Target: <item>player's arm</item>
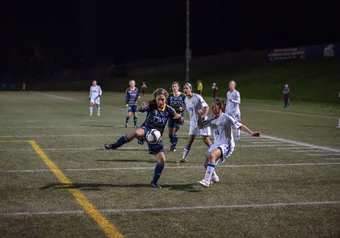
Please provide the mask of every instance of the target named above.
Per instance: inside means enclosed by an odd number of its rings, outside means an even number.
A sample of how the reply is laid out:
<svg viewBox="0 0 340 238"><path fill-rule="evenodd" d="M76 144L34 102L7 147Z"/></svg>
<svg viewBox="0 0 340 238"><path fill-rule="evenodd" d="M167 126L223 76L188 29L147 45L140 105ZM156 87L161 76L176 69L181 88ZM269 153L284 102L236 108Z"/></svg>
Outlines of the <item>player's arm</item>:
<svg viewBox="0 0 340 238"><path fill-rule="evenodd" d="M209 127L211 123L211 119L214 117L210 118L210 117L207 119L206 120L204 116L203 118L201 113L199 113L198 116L198 128L200 129Z"/></svg>
<svg viewBox="0 0 340 238"><path fill-rule="evenodd" d="M231 101L237 104L240 104L241 103L240 94L241 93L237 93L235 99L231 99Z"/></svg>
<svg viewBox="0 0 340 238"><path fill-rule="evenodd" d="M247 133L252 136L256 137L260 137L261 135L261 133L256 131L254 132L247 127L246 125L242 124L242 126L240 128L241 130Z"/></svg>
<svg viewBox="0 0 340 238"><path fill-rule="evenodd" d="M127 89L125 95L125 100L126 106L129 106L129 103L128 105L129 101L129 94Z"/></svg>
<svg viewBox="0 0 340 238"><path fill-rule="evenodd" d="M138 111L141 112L143 112L148 111L149 107L149 104L145 103L147 102L142 102L140 106L138 107Z"/></svg>
<svg viewBox="0 0 340 238"><path fill-rule="evenodd" d="M91 99L92 93L91 88L90 86L89 99Z"/></svg>
<svg viewBox="0 0 340 238"><path fill-rule="evenodd" d="M102 94L102 90L100 86L99 87L99 96L100 98Z"/></svg>
<svg viewBox="0 0 340 238"><path fill-rule="evenodd" d="M183 125L184 123L184 119L181 115L181 114L176 113L176 112L173 108L169 106L170 107L172 112L171 115L173 115L172 119L177 123L180 125Z"/></svg>

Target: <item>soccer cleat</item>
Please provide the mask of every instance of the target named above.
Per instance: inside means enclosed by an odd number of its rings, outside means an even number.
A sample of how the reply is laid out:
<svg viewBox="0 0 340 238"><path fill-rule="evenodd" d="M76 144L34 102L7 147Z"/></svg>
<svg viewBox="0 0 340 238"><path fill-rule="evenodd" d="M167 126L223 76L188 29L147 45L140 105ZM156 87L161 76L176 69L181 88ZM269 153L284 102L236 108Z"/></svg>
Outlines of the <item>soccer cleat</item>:
<svg viewBox="0 0 340 238"><path fill-rule="evenodd" d="M128 123L125 123L125 127L128 127Z"/></svg>
<svg viewBox="0 0 340 238"><path fill-rule="evenodd" d="M90 112L90 116L92 116L92 112Z"/></svg>
<svg viewBox="0 0 340 238"><path fill-rule="evenodd" d="M114 144L106 144L104 145L105 149L109 150L110 149L114 150L117 149L116 143L112 143Z"/></svg>
<svg viewBox="0 0 340 238"><path fill-rule="evenodd" d="M204 179L200 181L199 180L199 184L204 187L207 188L209 187L210 183L211 182Z"/></svg>
<svg viewBox="0 0 340 238"><path fill-rule="evenodd" d="M170 147L170 151L173 152L177 151L176 150L176 146L175 148L172 144Z"/></svg>
<svg viewBox="0 0 340 238"><path fill-rule="evenodd" d="M183 157L180 161L181 163L185 163L187 159L185 157L183 160Z"/></svg>
<svg viewBox="0 0 340 238"><path fill-rule="evenodd" d="M219 181L220 181L218 176L216 174L215 176L213 175L211 180L210 183L210 184L219 183Z"/></svg>
<svg viewBox="0 0 340 238"><path fill-rule="evenodd" d="M155 183L153 183L151 182L152 187L155 188L162 188L159 184Z"/></svg>
<svg viewBox="0 0 340 238"><path fill-rule="evenodd" d="M97 116L100 116L100 112L99 113L98 111Z"/></svg>
<svg viewBox="0 0 340 238"><path fill-rule="evenodd" d="M138 144L143 145L145 141L144 139L138 139Z"/></svg>
<svg viewBox="0 0 340 238"><path fill-rule="evenodd" d="M138 128L137 124L135 127L134 125L134 128Z"/></svg>

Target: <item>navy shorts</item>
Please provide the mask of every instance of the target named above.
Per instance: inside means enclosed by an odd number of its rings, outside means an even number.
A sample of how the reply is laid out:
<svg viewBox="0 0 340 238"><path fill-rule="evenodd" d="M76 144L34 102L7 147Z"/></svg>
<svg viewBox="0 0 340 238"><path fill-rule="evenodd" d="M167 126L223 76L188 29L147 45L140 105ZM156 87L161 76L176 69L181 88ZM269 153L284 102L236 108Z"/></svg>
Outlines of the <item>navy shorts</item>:
<svg viewBox="0 0 340 238"><path fill-rule="evenodd" d="M170 118L168 120L168 128L174 128L178 130L180 129L180 125L179 124L175 122L176 121ZM184 113L183 112L178 114L181 114L182 117L184 117Z"/></svg>
<svg viewBox="0 0 340 238"><path fill-rule="evenodd" d="M127 112L137 112L137 105L129 105L127 108Z"/></svg>
<svg viewBox="0 0 340 238"><path fill-rule="evenodd" d="M149 151L149 154L155 154L160 152L164 152L164 148L162 140L161 140L156 144L149 144L146 140L145 138L148 131L152 129L150 129L145 127L146 126L141 126L140 128L144 130L144 137L143 139L147 142Z"/></svg>

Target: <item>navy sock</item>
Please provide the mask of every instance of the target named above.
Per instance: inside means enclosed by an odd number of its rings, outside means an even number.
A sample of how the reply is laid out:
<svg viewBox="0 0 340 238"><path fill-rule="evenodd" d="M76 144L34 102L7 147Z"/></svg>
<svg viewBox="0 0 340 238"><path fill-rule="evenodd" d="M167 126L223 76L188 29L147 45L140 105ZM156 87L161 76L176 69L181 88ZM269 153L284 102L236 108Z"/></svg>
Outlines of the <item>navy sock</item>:
<svg viewBox="0 0 340 238"><path fill-rule="evenodd" d="M137 124L137 117L134 117L134 126L138 125Z"/></svg>
<svg viewBox="0 0 340 238"><path fill-rule="evenodd" d="M173 144L175 148L178 142L178 135L173 135L173 140L172 144Z"/></svg>
<svg viewBox="0 0 340 238"><path fill-rule="evenodd" d="M130 117L127 116L126 119L126 123L128 123Z"/></svg>
<svg viewBox="0 0 340 238"><path fill-rule="evenodd" d="M127 135L120 137L115 143L117 146L118 147L122 146L124 144L129 142L129 141L127 137Z"/></svg>
<svg viewBox="0 0 340 238"><path fill-rule="evenodd" d="M170 144L173 144L173 135L171 134L170 136L169 134Z"/></svg>
<svg viewBox="0 0 340 238"><path fill-rule="evenodd" d="M157 184L158 181L161 176L164 166L164 164L157 163L157 164L155 168L154 174L152 182L153 184Z"/></svg>

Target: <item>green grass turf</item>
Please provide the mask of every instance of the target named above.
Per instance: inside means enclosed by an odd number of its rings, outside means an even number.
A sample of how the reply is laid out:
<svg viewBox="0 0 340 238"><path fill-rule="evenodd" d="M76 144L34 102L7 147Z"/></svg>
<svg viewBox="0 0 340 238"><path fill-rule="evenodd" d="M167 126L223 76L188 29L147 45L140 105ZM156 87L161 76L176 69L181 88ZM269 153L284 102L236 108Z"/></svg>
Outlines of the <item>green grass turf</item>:
<svg viewBox="0 0 340 238"><path fill-rule="evenodd" d="M197 86L196 79L201 79L204 86L202 95L211 97L211 87L213 82L217 83L219 89L218 96L224 98L228 87L229 81L235 80L237 84L237 88L240 92L242 98L255 99L280 100L283 107L283 98L282 91L285 84L288 83L291 89L291 100L294 105L297 102L306 102L321 103L329 109L333 108L332 104L339 104L340 100L339 96L340 90L340 58L325 58L321 59L269 62L261 65L253 66L229 68L228 66L211 70L204 67L192 68L191 73L191 83L196 91ZM170 90L172 81L178 81L183 85L185 78L185 72L182 68L181 70L162 73L155 73L147 75L135 75L108 79L100 78L95 78L102 87L104 91L124 92L128 86L129 80L134 79L138 88L144 80L148 86L148 94L160 86ZM91 82L85 81L77 81L69 82L61 81L50 83L51 82L29 83L28 88L31 90L64 90L68 91L73 90L88 90Z"/></svg>
<svg viewBox="0 0 340 238"><path fill-rule="evenodd" d="M146 146L139 146L135 140L115 151L105 151L102 144L114 141L122 135L133 130L131 119L129 128L124 127L125 115L124 94L105 92L102 98L101 117L88 116L87 92L2 92L0 96L3 112L0 116L0 140L8 142L0 142L0 177L1 181L0 233L2 237L106 237L105 233L87 213L68 214L69 211L84 211L67 188L78 188L94 206L126 237L338 237L340 233L340 204L305 205L264 207L260 204L280 204L306 202L340 201L340 153L262 138L252 138L243 134L240 141L236 141L235 151L228 161L216 168L222 182L205 189L196 184L204 176L203 157L205 150L201 138L197 138L190 153L188 162L179 167L174 162L180 157L187 138L188 126L184 125L181 130L178 151L170 154L166 129L163 139L166 151L167 163L160 181L163 189L152 189L150 184L155 164L154 156L148 154ZM244 99L241 105L242 121L253 130L258 130L267 135L340 150L340 129L336 129L340 112L339 107L328 110L316 103L294 103L291 108L282 108L279 101ZM46 154L70 180L72 184L61 184L27 142L10 142L10 140L35 140ZM25 215L12 213L61 212L66 214L37 214ZM255 205L261 207L229 207L235 205ZM170 210L175 207L194 208L190 210ZM139 125L145 117L144 113L139 114ZM169 209L165 211L139 210L139 209ZM223 206L220 208L211 208L207 206Z"/></svg>

